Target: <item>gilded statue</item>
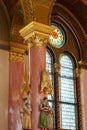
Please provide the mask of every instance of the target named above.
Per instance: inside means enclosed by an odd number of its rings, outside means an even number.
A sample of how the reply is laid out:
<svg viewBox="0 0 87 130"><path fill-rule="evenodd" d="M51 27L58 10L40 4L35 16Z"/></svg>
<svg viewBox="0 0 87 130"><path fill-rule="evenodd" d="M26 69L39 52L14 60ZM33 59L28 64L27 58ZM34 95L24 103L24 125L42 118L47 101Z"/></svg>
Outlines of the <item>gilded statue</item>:
<svg viewBox="0 0 87 130"><path fill-rule="evenodd" d="M30 102L31 86L29 81L29 77L27 72L28 72L26 68L26 65L25 68L25 72L23 82L21 88L21 94L23 103L22 104L22 113L21 111L22 115L22 129L25 130L31 130L31 114L32 110Z"/></svg>
<svg viewBox="0 0 87 130"><path fill-rule="evenodd" d="M31 95L32 92L30 83L27 69L26 65L25 64L25 69L23 82L20 90L21 92L22 97L26 97L27 94L28 96L29 92Z"/></svg>
<svg viewBox="0 0 87 130"><path fill-rule="evenodd" d="M30 95L26 95L28 96L22 98L22 103L21 101L20 103L21 100L17 100L18 105L19 107L20 117L22 125L22 130L31 130L31 120L32 108L30 102Z"/></svg>
<svg viewBox="0 0 87 130"><path fill-rule="evenodd" d="M42 73L41 78L41 84L40 89L40 93L43 93L47 95L50 94L53 96L53 91L50 78L49 73L49 71L48 73L45 69Z"/></svg>
<svg viewBox="0 0 87 130"><path fill-rule="evenodd" d="M24 98L23 99L23 108L22 115L23 113L22 118L22 129L25 130L31 130L31 114L32 110L31 106L30 101L29 102L27 97L26 97Z"/></svg>

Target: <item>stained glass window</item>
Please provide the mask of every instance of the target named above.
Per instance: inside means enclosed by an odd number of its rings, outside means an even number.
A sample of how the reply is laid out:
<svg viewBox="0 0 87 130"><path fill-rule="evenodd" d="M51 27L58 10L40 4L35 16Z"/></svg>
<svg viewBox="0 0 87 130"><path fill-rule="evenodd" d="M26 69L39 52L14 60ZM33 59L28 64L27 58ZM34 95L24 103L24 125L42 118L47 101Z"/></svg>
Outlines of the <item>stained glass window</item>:
<svg viewBox="0 0 87 130"><path fill-rule="evenodd" d="M61 129L68 130L75 130L79 129L77 127L78 122L77 121L77 106L76 91L76 85L75 70L74 72L75 68L75 64L73 58L72 59L71 55L67 54L63 54L61 55L60 56L60 60L59 58L60 65L59 80L59 99L60 103L59 107L60 111L60 125Z"/></svg>
<svg viewBox="0 0 87 130"><path fill-rule="evenodd" d="M49 43L53 46L57 48L58 48L62 47L65 43L65 32L63 28L59 25L54 23L51 24L54 26L55 26L55 28L52 34L52 35L49 36Z"/></svg>

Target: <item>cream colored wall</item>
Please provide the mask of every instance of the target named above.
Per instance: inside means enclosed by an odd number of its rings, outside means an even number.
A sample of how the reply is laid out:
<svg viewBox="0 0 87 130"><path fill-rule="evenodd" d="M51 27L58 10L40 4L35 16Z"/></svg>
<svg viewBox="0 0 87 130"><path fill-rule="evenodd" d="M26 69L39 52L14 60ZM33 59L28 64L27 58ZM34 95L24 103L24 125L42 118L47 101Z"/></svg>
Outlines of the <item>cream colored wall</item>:
<svg viewBox="0 0 87 130"><path fill-rule="evenodd" d="M9 84L9 53L10 52L6 51L0 49L0 130L8 130L8 98Z"/></svg>
<svg viewBox="0 0 87 130"><path fill-rule="evenodd" d="M84 129L82 130L87 130L87 69L81 69L81 91L82 103L82 107L83 121L83 125Z"/></svg>

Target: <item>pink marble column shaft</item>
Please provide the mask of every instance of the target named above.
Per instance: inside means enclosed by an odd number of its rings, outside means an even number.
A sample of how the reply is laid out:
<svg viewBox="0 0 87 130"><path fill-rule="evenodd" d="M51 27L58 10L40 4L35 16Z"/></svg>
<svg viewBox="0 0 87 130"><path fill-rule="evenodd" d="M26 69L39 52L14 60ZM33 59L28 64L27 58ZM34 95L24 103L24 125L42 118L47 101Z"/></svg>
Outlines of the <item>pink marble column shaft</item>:
<svg viewBox="0 0 87 130"><path fill-rule="evenodd" d="M14 61L10 61L10 66L9 71L10 69L9 76L9 80L10 78L9 85L9 111L8 109L9 113L9 119L8 126L9 126L8 130L22 130L21 116L20 115L19 109L19 105L17 101L20 97L20 89L23 79L24 67L23 63L18 62Z"/></svg>
<svg viewBox="0 0 87 130"><path fill-rule="evenodd" d="M40 111L39 108L41 96L39 92L40 88L41 72L45 69L46 57L46 48L42 47L40 47L34 46L36 47L32 47L30 50L30 68L31 72L30 70L31 79L32 93L31 97L32 111L32 130L39 130L38 126L39 118Z"/></svg>

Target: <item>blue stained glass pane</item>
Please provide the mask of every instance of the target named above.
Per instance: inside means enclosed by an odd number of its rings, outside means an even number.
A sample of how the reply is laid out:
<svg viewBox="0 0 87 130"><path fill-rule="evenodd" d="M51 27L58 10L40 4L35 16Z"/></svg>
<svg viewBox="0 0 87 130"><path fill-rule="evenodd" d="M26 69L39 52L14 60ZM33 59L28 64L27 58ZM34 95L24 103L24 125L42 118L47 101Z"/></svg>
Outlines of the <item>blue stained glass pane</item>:
<svg viewBox="0 0 87 130"><path fill-rule="evenodd" d="M73 130L77 130L77 120L76 122L77 116L76 118L77 113L76 109L77 105L76 102L77 104L76 95L76 87L75 83L76 83L74 76L75 76L74 71L74 66L73 62L74 64L73 60L68 56L70 55L62 54L60 58L60 64L59 79L59 92L60 108L60 115L61 127L62 129Z"/></svg>
<svg viewBox="0 0 87 130"><path fill-rule="evenodd" d="M67 55L63 55L60 59L60 62L61 66L71 68L73 68L73 64L71 60Z"/></svg>
<svg viewBox="0 0 87 130"><path fill-rule="evenodd" d="M74 92L75 92L74 85L74 81L72 79L68 79L64 78L60 77L62 78L59 78L60 83L59 87L60 91L59 90L60 101L64 102L75 103L76 101L76 96Z"/></svg>
<svg viewBox="0 0 87 130"><path fill-rule="evenodd" d="M60 72L59 72L61 76L73 77L73 69L69 68L60 67Z"/></svg>
<svg viewBox="0 0 87 130"><path fill-rule="evenodd" d="M50 74L51 72L51 58L48 52L46 52L46 69Z"/></svg>
<svg viewBox="0 0 87 130"><path fill-rule="evenodd" d="M76 107L72 105L66 104L60 104L60 118L61 120L60 125L62 129L75 130L76 130L76 114L75 116L76 111Z"/></svg>
<svg viewBox="0 0 87 130"><path fill-rule="evenodd" d="M48 52L46 52L46 63L50 63L51 65L51 58Z"/></svg>
<svg viewBox="0 0 87 130"><path fill-rule="evenodd" d="M46 67L46 69L50 74L51 72L51 65L48 64Z"/></svg>

